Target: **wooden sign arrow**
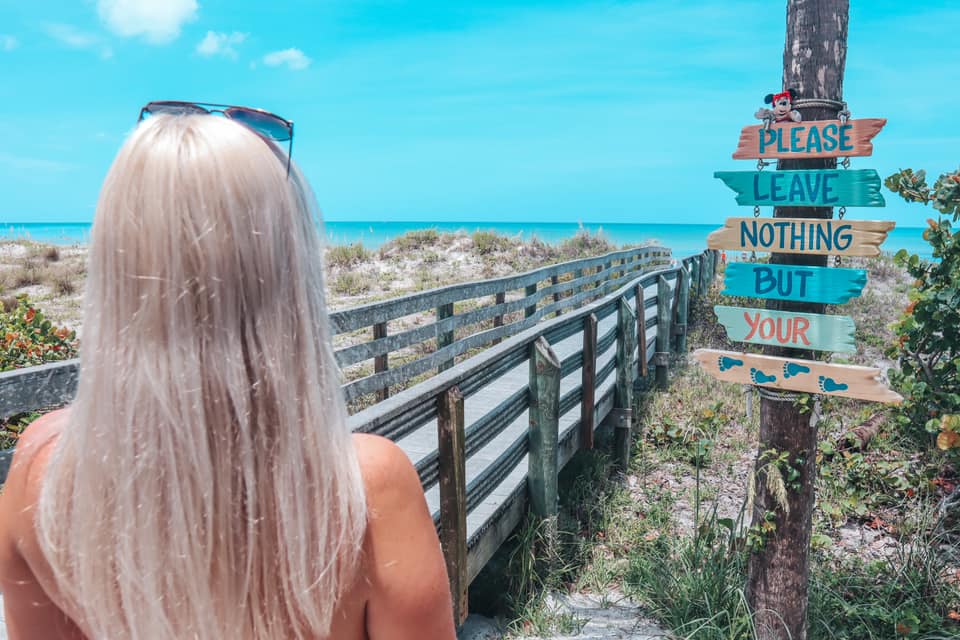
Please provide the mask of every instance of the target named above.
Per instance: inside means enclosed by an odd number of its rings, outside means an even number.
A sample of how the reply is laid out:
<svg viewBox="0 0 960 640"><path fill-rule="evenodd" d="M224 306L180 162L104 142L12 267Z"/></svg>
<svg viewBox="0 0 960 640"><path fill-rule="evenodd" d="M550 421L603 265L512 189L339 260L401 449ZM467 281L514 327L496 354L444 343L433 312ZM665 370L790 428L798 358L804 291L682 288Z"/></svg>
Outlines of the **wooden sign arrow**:
<svg viewBox="0 0 960 640"><path fill-rule="evenodd" d="M832 304L843 304L860 295L867 281L866 270L858 269L834 268L738 262L730 262L725 269L725 287L720 294L730 296L740 296Z"/></svg>
<svg viewBox="0 0 960 640"><path fill-rule="evenodd" d="M744 127L741 132L738 148L733 155L734 159L843 157L872 155L872 139L886 123L886 119L857 119L844 123L838 120L778 123L766 128L762 125Z"/></svg>
<svg viewBox="0 0 960 640"><path fill-rule="evenodd" d="M758 171L754 172L724 171L715 172L714 177L720 179L738 194L736 200L739 205L780 206L848 206L881 207L885 205L884 199L880 192L881 184L879 176L875 170L841 170L778 171Z"/></svg>
<svg viewBox="0 0 960 640"><path fill-rule="evenodd" d="M895 223L891 221L865 221L795 218L727 218L724 227L710 233L707 240L709 248L752 251L874 257L880 254L879 246L886 238L887 232L895 227Z"/></svg>
<svg viewBox="0 0 960 640"><path fill-rule="evenodd" d="M698 349L693 355L708 373L719 380L743 384L755 384L766 387L810 393L818 393L886 403L899 404L904 398L886 386L879 378L881 372L878 368L833 364L814 361L708 349Z"/></svg>
<svg viewBox="0 0 960 640"><path fill-rule="evenodd" d="M856 352L854 320L848 316L827 315L725 306L718 305L713 308L719 321L726 328L728 336L732 341L776 346L840 352Z"/></svg>

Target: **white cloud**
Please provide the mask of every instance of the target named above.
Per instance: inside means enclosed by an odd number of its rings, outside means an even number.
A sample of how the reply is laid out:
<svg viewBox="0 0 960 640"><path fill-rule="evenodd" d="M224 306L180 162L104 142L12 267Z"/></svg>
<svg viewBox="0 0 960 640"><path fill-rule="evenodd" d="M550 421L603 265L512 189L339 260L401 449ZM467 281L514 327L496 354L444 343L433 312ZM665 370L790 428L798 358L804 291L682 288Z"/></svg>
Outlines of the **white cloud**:
<svg viewBox="0 0 960 640"><path fill-rule="evenodd" d="M264 56L263 63L269 66L275 66L286 65L293 70L299 70L306 69L313 61L300 50L292 47L288 49L272 52Z"/></svg>
<svg viewBox="0 0 960 640"><path fill-rule="evenodd" d="M208 31L203 40L197 45L196 50L197 53L204 56L210 56L221 55L235 60L237 56L237 52L234 47L243 43L246 39L248 34L239 32L234 32L230 34Z"/></svg>
<svg viewBox="0 0 960 640"><path fill-rule="evenodd" d="M19 40L13 36L9 35L0 34L0 51L11 51L19 46Z"/></svg>
<svg viewBox="0 0 960 640"><path fill-rule="evenodd" d="M101 19L111 31L121 36L128 37L141 36L150 43L161 44L171 42L179 36L181 27L186 23L195 19L198 8L197 0L98 0L98 10Z"/></svg>
<svg viewBox="0 0 960 640"><path fill-rule="evenodd" d="M69 24L57 23L49 23L44 25L44 29L50 37L71 48L81 50L96 50L103 59L110 59L113 55L112 48L98 35L81 30Z"/></svg>

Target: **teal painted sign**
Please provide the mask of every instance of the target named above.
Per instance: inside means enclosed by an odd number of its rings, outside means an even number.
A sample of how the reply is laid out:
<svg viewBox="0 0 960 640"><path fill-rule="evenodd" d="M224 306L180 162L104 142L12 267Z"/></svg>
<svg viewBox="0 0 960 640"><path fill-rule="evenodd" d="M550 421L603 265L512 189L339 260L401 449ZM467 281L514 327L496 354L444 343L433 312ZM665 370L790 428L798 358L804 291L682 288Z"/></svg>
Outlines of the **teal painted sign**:
<svg viewBox="0 0 960 640"><path fill-rule="evenodd" d="M837 352L856 352L854 321L848 316L825 315L723 306L718 305L713 307L718 319L724 326L730 339L739 342Z"/></svg>
<svg viewBox="0 0 960 640"><path fill-rule="evenodd" d="M842 304L860 295L867 281L867 272L862 269L830 268L825 267L733 262L727 265L725 275L725 288L721 293L728 296L740 296L832 304Z"/></svg>
<svg viewBox="0 0 960 640"><path fill-rule="evenodd" d="M876 170L842 170L772 171L740 172L736 171L717 171L713 176L720 179L737 194L736 200L739 205L780 206L850 206L881 207L886 204L880 192L881 182Z"/></svg>

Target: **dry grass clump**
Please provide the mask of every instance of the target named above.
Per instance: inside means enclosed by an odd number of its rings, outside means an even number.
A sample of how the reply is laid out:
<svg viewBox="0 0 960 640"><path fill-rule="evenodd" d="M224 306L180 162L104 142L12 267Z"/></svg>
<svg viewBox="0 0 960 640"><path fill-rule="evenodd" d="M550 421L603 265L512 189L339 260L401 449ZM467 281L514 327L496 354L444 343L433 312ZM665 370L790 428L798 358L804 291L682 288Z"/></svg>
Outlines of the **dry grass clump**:
<svg viewBox="0 0 960 640"><path fill-rule="evenodd" d="M362 242L358 242L346 245L336 245L328 247L326 253L326 264L331 267L335 267L344 268L368 261L373 254L363 246Z"/></svg>

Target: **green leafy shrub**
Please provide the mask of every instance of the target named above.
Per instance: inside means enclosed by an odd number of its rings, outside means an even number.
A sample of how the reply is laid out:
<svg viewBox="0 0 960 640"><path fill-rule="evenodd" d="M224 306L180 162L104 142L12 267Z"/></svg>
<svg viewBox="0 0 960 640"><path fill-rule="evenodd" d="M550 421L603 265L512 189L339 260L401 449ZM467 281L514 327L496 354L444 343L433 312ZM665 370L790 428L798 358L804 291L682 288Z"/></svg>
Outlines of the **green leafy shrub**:
<svg viewBox="0 0 960 640"><path fill-rule="evenodd" d="M887 187L908 201L931 205L939 214L937 219L930 219L922 237L930 244L934 260L928 261L902 250L896 254L895 261L916 280L909 294L910 302L894 328L899 336L898 344L891 349L890 355L899 358L900 371L891 374L892 382L904 393L905 401L900 418L908 433L932 443L939 434L947 431L945 417L960 412L960 232L952 228L960 219L960 171L941 175L931 189L927 184L925 172L906 169L888 177L885 182ZM940 447L960 452L960 439L940 437Z"/></svg>
<svg viewBox="0 0 960 640"><path fill-rule="evenodd" d="M30 304L26 295L17 296L17 303L15 307L0 314L0 372L75 357L77 353L77 344L75 331L57 327L44 317L43 313Z"/></svg>

